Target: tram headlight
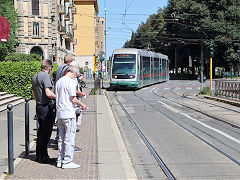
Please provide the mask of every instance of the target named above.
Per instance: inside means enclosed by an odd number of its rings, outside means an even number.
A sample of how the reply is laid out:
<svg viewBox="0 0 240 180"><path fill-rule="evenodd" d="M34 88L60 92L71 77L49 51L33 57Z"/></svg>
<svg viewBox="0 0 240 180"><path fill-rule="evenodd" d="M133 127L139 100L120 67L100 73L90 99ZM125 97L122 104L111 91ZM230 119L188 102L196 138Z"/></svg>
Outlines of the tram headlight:
<svg viewBox="0 0 240 180"><path fill-rule="evenodd" d="M131 75L129 76L130 78L131 79L135 78L135 75Z"/></svg>
<svg viewBox="0 0 240 180"><path fill-rule="evenodd" d="M112 78L117 79L117 75L112 75Z"/></svg>

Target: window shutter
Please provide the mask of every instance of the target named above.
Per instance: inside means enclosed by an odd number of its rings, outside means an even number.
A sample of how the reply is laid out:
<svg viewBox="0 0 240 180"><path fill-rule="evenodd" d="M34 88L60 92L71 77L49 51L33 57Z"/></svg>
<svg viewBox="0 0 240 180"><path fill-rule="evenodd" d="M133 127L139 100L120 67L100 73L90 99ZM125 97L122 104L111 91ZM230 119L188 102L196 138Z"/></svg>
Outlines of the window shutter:
<svg viewBox="0 0 240 180"><path fill-rule="evenodd" d="M35 15L39 15L39 0L32 0L32 14Z"/></svg>

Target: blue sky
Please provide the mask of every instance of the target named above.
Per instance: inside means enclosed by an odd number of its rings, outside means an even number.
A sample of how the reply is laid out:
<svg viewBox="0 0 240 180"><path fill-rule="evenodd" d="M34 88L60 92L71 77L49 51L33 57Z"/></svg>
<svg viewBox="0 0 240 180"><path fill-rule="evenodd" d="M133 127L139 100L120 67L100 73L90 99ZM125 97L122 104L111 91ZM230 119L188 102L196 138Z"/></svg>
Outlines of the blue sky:
<svg viewBox="0 0 240 180"><path fill-rule="evenodd" d="M107 14L107 57L111 55L114 49L121 48L127 40L131 38L132 31L135 32L141 22L145 22L149 15L156 13L159 7L163 8L167 6L168 0L106 0ZM104 8L105 0L98 0L99 13L98 16L103 18L105 14ZM125 8L126 10L126 16L125 13Z"/></svg>

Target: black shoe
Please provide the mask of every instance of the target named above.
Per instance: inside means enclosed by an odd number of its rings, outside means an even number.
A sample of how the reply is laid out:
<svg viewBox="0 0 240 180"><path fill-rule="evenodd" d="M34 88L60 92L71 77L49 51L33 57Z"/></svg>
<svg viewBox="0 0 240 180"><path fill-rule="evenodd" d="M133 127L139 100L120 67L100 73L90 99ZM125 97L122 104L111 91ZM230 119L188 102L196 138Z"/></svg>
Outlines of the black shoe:
<svg viewBox="0 0 240 180"><path fill-rule="evenodd" d="M84 150L76 146L74 148L74 152L82 152Z"/></svg>
<svg viewBox="0 0 240 180"><path fill-rule="evenodd" d="M54 163L57 161L54 159L45 157L43 158L38 158L38 162L44 164L49 164Z"/></svg>
<svg viewBox="0 0 240 180"><path fill-rule="evenodd" d="M76 128L76 132L79 132L81 130L77 129Z"/></svg>

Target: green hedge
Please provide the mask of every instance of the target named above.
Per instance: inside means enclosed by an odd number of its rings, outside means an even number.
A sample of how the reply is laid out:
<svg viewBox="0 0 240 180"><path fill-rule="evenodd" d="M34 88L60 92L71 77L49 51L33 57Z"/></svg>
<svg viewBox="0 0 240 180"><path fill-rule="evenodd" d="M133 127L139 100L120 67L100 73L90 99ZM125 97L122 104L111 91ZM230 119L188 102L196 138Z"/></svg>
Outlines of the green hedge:
<svg viewBox="0 0 240 180"><path fill-rule="evenodd" d="M31 86L32 77L42 69L40 67L42 62L34 60L36 61L4 61L0 62L0 91L3 92L7 92L10 94L14 94L18 96L27 97L28 97L32 99ZM57 65L55 64L54 63L52 72L56 71Z"/></svg>
<svg viewBox="0 0 240 180"><path fill-rule="evenodd" d="M4 59L4 61L34 61L38 60L41 61L40 56L41 55L35 54L31 54L15 53L9 53Z"/></svg>

